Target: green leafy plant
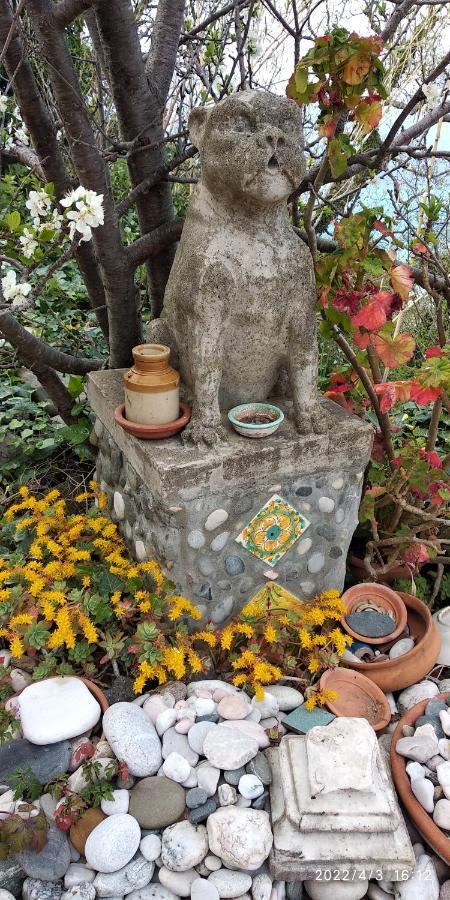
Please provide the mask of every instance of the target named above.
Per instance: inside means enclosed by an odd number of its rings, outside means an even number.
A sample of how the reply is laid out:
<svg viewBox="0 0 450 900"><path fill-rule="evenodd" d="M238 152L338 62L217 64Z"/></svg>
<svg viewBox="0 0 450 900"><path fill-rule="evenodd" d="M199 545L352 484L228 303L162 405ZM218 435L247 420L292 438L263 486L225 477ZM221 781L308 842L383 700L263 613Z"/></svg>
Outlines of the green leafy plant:
<svg viewBox="0 0 450 900"><path fill-rule="evenodd" d="M3 706L0 706L0 746L5 743L11 740L18 731L20 727L20 722L15 717L12 712L7 711Z"/></svg>
<svg viewBox="0 0 450 900"><path fill-rule="evenodd" d="M12 773L11 778L14 800L24 800L25 802L32 803L42 795L42 786L35 776L30 767L26 768L18 768Z"/></svg>

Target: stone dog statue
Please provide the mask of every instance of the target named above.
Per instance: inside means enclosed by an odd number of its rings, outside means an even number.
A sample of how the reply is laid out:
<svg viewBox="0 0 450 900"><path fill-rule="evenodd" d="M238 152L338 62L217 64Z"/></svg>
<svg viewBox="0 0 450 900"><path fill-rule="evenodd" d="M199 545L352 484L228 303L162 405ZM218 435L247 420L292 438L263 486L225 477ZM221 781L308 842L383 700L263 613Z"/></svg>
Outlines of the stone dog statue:
<svg viewBox="0 0 450 900"><path fill-rule="evenodd" d="M267 92L248 91L229 96L214 107L193 109L189 122L191 141L200 150L201 178L194 192L166 290L163 317L150 323L149 338L169 345L185 383L191 388L193 397L192 419L183 436L196 444L212 445L221 438L220 409L251 401L265 401L273 390L282 368L288 371L297 428L301 433L324 431L324 416L316 393L317 359L314 274L311 254L290 226L286 200L301 181L305 171L300 113L293 101Z"/></svg>

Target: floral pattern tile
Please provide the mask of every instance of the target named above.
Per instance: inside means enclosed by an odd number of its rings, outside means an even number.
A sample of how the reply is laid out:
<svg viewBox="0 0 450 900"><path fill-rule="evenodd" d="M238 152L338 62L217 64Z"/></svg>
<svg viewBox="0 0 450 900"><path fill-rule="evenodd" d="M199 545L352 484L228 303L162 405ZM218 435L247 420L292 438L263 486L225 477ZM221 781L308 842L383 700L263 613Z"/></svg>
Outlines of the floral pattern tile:
<svg viewBox="0 0 450 900"><path fill-rule="evenodd" d="M273 568L303 534L311 523L296 509L278 494L274 494L245 527L235 540L255 556Z"/></svg>

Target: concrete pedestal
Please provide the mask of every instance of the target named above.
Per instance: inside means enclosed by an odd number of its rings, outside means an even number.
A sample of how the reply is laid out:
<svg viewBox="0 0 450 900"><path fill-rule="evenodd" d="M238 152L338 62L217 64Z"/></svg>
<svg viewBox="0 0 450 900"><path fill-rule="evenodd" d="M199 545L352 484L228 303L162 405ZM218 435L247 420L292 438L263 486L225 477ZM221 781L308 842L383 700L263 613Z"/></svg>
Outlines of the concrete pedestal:
<svg viewBox="0 0 450 900"><path fill-rule="evenodd" d="M282 403L286 419L276 434L258 441L236 435L223 416L229 441L209 451L183 446L179 436L166 441L144 441L131 436L113 421L113 409L123 401L122 370L97 371L89 376L88 397L96 416L95 433L98 445L97 478L108 497L110 511L137 559L156 558L176 583L179 592L195 602L207 617L219 624L238 612L270 578L303 600L324 589L343 588L347 550L357 521L364 468L369 460L373 435L372 428L330 401L322 401L329 427L325 435L298 436L292 420L292 406ZM235 540L265 504L275 495L287 503L286 514L269 534L266 521L253 529L252 546L261 541L262 559ZM266 552L274 535L285 550L274 566ZM287 534L293 522L298 535ZM286 541L281 533L287 521Z"/></svg>

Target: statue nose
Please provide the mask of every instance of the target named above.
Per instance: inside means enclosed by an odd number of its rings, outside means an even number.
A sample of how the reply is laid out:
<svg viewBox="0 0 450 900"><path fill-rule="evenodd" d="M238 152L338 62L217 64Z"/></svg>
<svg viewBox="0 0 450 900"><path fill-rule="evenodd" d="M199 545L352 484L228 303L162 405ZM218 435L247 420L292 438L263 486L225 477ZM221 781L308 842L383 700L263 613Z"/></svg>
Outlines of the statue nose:
<svg viewBox="0 0 450 900"><path fill-rule="evenodd" d="M285 142L285 137L283 133L280 129L273 127L266 127L258 137L258 142L261 147L269 147L272 151L276 151L280 147L284 146Z"/></svg>

